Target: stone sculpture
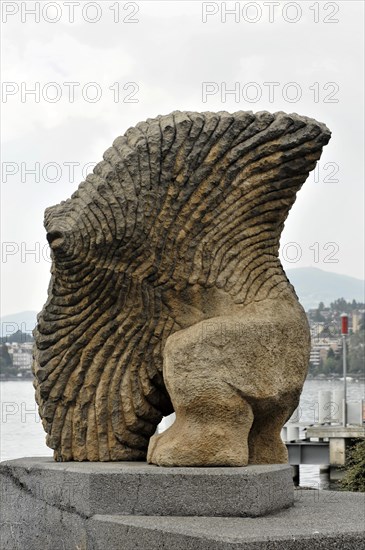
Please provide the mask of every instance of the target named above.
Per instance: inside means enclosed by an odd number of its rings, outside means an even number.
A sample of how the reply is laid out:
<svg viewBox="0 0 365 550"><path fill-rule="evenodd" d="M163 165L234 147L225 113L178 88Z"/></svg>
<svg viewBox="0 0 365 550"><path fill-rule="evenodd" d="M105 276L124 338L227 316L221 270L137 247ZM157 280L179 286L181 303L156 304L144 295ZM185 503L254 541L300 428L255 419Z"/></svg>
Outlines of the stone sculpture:
<svg viewBox="0 0 365 550"><path fill-rule="evenodd" d="M315 120L294 114L241 111L233 114L178 112L141 122L116 139L94 171L68 200L45 211L45 225L53 259L48 300L38 318L33 368L37 401L49 444L57 461L101 461L146 460L159 465L205 465L228 466L287 462L287 454L279 432L297 405L307 371L310 337L306 317L278 259L279 240L286 218L298 192L331 136L327 127ZM153 435L161 419L175 410L176 422L161 435Z"/></svg>

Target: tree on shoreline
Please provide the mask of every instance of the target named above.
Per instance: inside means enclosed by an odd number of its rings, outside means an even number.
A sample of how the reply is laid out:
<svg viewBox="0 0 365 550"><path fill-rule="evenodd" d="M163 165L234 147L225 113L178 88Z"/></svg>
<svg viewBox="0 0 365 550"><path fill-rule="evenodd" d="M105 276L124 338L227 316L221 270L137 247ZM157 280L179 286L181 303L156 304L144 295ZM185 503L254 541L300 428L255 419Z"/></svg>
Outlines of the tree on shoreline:
<svg viewBox="0 0 365 550"><path fill-rule="evenodd" d="M346 472L344 478L341 480L340 485L343 490L358 492L365 492L365 439L358 439L348 453L348 456L346 462Z"/></svg>
<svg viewBox="0 0 365 550"><path fill-rule="evenodd" d="M6 345L3 343L0 347L0 374L7 376L16 376L18 372L17 368L13 366L12 360L9 353Z"/></svg>

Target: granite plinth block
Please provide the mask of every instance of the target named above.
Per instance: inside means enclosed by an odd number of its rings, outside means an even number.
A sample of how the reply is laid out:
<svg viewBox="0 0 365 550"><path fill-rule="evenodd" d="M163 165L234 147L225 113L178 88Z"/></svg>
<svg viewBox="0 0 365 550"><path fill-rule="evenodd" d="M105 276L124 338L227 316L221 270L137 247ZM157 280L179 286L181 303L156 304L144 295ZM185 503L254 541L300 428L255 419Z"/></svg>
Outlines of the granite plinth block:
<svg viewBox="0 0 365 550"><path fill-rule="evenodd" d="M265 515L293 505L294 497L291 467L287 465L269 465L228 468L164 468L139 462L101 463L55 462L50 458L25 458L1 463L0 472L6 484L30 493L36 501L43 501L52 506L58 506L66 510L71 509L83 517L89 517L95 514L107 514L157 516L194 516L255 517Z"/></svg>
<svg viewBox="0 0 365 550"><path fill-rule="evenodd" d="M1 487L1 520L0 543L1 550L159 550L266 550L365 550L365 494L308 490L289 491L295 504L278 510L278 502L284 503L282 488L268 498L258 486L254 492L254 481L269 475L265 467L252 467L243 474L227 468L231 473L213 471L219 468L204 468L197 474L185 470L199 470L195 468L160 468L140 463L55 463L51 459L27 458L0 463ZM239 497L239 475L241 475L241 491L250 486L253 490L246 503L255 499L267 504L276 499L276 509L269 514L256 517L242 517L243 499ZM231 497L235 500L219 518L217 512ZM288 467L280 466L277 470L285 483ZM205 516L191 513L194 507L210 513ZM219 488L218 479L222 487L232 492L225 495ZM242 516L232 515L235 506ZM180 515L172 515L180 507ZM257 513L258 505L250 510ZM184 494L189 495L189 500L184 499Z"/></svg>

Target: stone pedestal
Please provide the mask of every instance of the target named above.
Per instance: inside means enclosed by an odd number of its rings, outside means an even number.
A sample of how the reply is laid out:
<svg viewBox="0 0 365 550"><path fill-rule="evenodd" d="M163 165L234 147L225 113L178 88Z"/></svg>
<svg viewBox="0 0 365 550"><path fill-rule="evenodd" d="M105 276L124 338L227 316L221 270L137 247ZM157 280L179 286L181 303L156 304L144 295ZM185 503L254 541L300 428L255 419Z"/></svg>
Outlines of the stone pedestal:
<svg viewBox="0 0 365 550"><path fill-rule="evenodd" d="M51 458L25 458L0 463L1 487L1 549L14 550L158 550L165 548L176 550L262 550L281 548L293 550L338 548L351 550L365 549L361 519L365 495L316 491L294 492L290 465L251 466L244 468L161 468L143 463L55 463Z"/></svg>
<svg viewBox="0 0 365 550"><path fill-rule="evenodd" d="M230 468L164 468L140 462L105 463L97 462L68 462L58 463L49 458L25 458L1 463L0 470L5 486L5 496L21 496L18 491L22 490L34 499L34 507L40 503L64 510L70 510L84 517L90 517L95 514L108 514L158 516L199 516L254 517L266 515L293 505L294 497L291 468L289 465L271 465Z"/></svg>

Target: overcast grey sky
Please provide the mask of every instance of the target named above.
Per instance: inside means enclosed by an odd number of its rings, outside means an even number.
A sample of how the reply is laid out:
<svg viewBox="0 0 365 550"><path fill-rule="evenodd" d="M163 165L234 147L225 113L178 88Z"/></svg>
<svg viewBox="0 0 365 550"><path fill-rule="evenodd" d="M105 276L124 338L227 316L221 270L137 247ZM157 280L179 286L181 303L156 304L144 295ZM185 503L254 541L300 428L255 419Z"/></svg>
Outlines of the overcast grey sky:
<svg viewBox="0 0 365 550"><path fill-rule="evenodd" d="M176 110L254 110L297 112L325 122L332 132L332 138L325 150L319 166L304 185L289 216L281 241L284 268L311 266L363 279L363 211L364 197L363 150L363 1L313 2L202 2L196 1L80 2L2 2L2 140L2 304L1 315L26 310L40 310L46 299L50 265L43 226L44 208L68 198L81 181L89 163L95 164L116 137L141 120Z"/></svg>

